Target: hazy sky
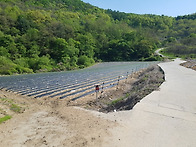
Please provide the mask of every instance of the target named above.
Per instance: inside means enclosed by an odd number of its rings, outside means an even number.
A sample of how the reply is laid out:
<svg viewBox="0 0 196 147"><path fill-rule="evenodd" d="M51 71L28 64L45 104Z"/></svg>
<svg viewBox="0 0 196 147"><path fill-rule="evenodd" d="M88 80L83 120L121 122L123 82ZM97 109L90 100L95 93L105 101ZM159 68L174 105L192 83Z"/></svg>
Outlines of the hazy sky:
<svg viewBox="0 0 196 147"><path fill-rule="evenodd" d="M87 3L89 3L95 6L98 6L99 8L117 10L123 12L129 13L144 14L155 14L160 15L175 16L191 14L196 12L196 0L81 0Z"/></svg>

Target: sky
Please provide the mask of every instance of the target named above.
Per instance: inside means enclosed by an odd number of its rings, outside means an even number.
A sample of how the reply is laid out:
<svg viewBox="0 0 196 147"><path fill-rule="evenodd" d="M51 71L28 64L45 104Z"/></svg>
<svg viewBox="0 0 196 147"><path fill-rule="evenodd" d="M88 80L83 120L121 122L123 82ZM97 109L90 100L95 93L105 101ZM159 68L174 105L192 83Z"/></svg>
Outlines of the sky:
<svg viewBox="0 0 196 147"><path fill-rule="evenodd" d="M170 16L174 17L179 16L196 13L196 0L81 0L84 2L89 3L100 8L106 9L110 9L122 12L130 13L143 14L150 14L163 15Z"/></svg>

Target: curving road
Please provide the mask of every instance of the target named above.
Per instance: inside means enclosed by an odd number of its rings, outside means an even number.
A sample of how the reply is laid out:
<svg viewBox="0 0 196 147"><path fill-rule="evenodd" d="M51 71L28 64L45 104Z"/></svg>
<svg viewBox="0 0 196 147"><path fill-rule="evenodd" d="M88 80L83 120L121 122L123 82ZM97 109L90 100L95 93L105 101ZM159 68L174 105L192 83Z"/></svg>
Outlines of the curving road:
<svg viewBox="0 0 196 147"><path fill-rule="evenodd" d="M159 52L165 48L161 48L157 50L156 49L155 54L156 54L162 57L167 57L163 55Z"/></svg>
<svg viewBox="0 0 196 147"><path fill-rule="evenodd" d="M196 147L196 71L191 70L178 65L184 61L177 59L173 62L161 63L160 66L165 72L166 77L166 81L162 84L159 91L155 91L147 96L130 111L113 113L104 116L112 120L116 120L120 125L112 130L112 136L105 141L104 147L117 147L121 146L126 147Z"/></svg>

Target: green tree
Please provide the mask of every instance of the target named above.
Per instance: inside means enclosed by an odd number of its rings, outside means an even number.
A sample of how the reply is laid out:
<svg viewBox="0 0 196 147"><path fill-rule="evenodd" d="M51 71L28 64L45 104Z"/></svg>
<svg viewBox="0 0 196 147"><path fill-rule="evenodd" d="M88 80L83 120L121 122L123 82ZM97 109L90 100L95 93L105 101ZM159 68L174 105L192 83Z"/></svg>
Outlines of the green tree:
<svg viewBox="0 0 196 147"><path fill-rule="evenodd" d="M5 47L1 46L0 49L0 56L8 57L9 59L10 55L11 54L9 54L7 49Z"/></svg>
<svg viewBox="0 0 196 147"><path fill-rule="evenodd" d="M17 73L16 66L16 64L15 64L10 60L7 58L3 56L0 56L0 74L11 75L9 74Z"/></svg>
<svg viewBox="0 0 196 147"><path fill-rule="evenodd" d="M95 62L94 61L93 59L88 57L84 55L82 57L81 55L78 59L78 64L80 68L83 68L91 65Z"/></svg>
<svg viewBox="0 0 196 147"><path fill-rule="evenodd" d="M89 33L85 35L79 34L77 37L77 41L81 42L79 44L80 53L79 51L79 56L83 56L84 55L90 58L93 58L94 54L95 46L95 40L93 36L91 36L93 35Z"/></svg>
<svg viewBox="0 0 196 147"><path fill-rule="evenodd" d="M153 51L153 47L152 43L146 40L141 40L141 41L136 44L135 43L135 47L136 53L135 51L137 58L143 58L141 57L145 58L150 57L152 55Z"/></svg>

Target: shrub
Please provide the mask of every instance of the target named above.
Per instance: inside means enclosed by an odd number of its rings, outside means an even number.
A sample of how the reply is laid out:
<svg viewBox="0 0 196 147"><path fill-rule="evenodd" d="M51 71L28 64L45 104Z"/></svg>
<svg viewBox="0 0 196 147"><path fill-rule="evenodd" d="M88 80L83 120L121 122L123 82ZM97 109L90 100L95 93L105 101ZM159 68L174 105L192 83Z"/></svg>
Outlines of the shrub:
<svg viewBox="0 0 196 147"><path fill-rule="evenodd" d="M80 68L86 67L92 65L95 61L91 58L88 57L84 55L85 56L80 56L78 59L78 64Z"/></svg>
<svg viewBox="0 0 196 147"><path fill-rule="evenodd" d="M21 74L26 73L33 73L33 70L28 68L23 67L19 65L16 66L17 73Z"/></svg>
<svg viewBox="0 0 196 147"><path fill-rule="evenodd" d="M0 57L0 74L10 75L14 73L17 73L16 67L18 66L12 62L12 61L5 57L1 56Z"/></svg>

